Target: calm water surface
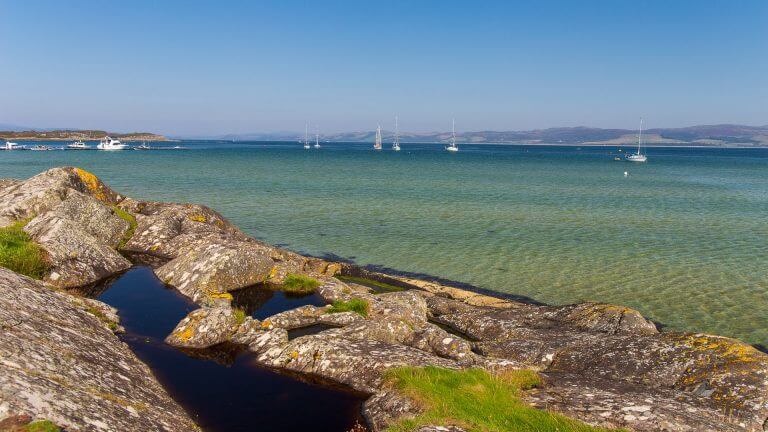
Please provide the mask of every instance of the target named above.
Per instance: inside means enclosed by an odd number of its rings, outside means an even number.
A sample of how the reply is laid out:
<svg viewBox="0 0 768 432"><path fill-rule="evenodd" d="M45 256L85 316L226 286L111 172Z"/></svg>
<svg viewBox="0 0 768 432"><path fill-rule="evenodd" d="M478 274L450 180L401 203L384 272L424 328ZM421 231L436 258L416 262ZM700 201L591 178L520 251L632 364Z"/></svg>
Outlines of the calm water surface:
<svg viewBox="0 0 768 432"><path fill-rule="evenodd" d="M303 150L299 144L184 142L187 150L174 151L76 152L0 152L0 177L28 177L52 166L77 165L94 172L117 190L135 198L203 203L215 208L254 237L314 256L330 254L357 262L441 277L491 290L528 296L543 302L556 303L595 300L629 305L671 328L697 330L737 337L768 346L768 200L768 149L695 149L651 148L647 165L612 161L616 147L559 147L462 145L459 154L449 154L437 145L403 144L403 152L373 152L368 144L325 144L321 150Z"/></svg>

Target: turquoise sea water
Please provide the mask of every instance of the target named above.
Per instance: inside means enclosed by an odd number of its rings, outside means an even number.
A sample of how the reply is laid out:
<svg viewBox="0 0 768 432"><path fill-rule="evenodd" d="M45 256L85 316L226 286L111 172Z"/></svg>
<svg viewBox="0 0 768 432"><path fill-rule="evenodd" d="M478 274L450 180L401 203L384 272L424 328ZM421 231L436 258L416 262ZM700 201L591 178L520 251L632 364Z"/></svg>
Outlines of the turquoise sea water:
<svg viewBox="0 0 768 432"><path fill-rule="evenodd" d="M203 203L215 208L254 237L312 255L331 254L365 264L436 276L490 290L526 296L554 304L593 300L629 305L670 328L703 331L741 338L753 344L768 344L768 149L697 149L651 148L647 165L613 161L615 147L587 147L462 145L458 154L448 154L439 145L403 144L403 152L373 152L368 144L325 144L321 150L305 150L293 143L249 143L185 142L186 150L103 152L90 151L0 152L0 177L26 178L53 166L76 165L92 171L118 191L136 198Z"/></svg>

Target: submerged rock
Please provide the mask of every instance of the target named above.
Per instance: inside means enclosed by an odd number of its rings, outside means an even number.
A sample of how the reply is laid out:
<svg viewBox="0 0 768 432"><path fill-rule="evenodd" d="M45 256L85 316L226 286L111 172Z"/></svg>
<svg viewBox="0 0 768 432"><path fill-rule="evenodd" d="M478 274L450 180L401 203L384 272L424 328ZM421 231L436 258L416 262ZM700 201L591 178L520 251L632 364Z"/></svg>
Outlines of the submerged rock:
<svg viewBox="0 0 768 432"><path fill-rule="evenodd" d="M109 306L96 306L94 299L87 302L0 267L0 419L16 416L47 419L67 430L100 431L189 431L198 429L181 407L174 402L156 380L147 366L140 362L124 343L120 342L91 308L97 308L108 319L112 319Z"/></svg>

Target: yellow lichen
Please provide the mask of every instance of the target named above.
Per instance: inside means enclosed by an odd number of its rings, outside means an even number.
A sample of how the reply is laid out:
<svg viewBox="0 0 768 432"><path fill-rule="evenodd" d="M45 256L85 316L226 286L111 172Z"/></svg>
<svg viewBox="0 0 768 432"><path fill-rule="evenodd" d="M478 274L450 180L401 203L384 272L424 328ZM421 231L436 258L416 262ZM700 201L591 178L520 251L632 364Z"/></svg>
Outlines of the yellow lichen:
<svg viewBox="0 0 768 432"><path fill-rule="evenodd" d="M293 351L292 353L291 351L290 357L295 360L298 359L299 355L298 351Z"/></svg>
<svg viewBox="0 0 768 432"><path fill-rule="evenodd" d="M261 327L264 329L268 329L272 327L272 323L268 320L266 320L261 323Z"/></svg>
<svg viewBox="0 0 768 432"><path fill-rule="evenodd" d="M207 217L203 214L190 214L192 215L188 215L188 219L195 222L199 222L203 223L207 222Z"/></svg>
<svg viewBox="0 0 768 432"><path fill-rule="evenodd" d="M188 326L179 334L179 338L183 341L187 341L191 339L194 335L194 331L193 326Z"/></svg>
<svg viewBox="0 0 768 432"><path fill-rule="evenodd" d="M107 201L107 196L104 191L104 187L95 175L91 173L80 168L75 168L75 171L78 176L95 198L103 201Z"/></svg>
<svg viewBox="0 0 768 432"><path fill-rule="evenodd" d="M223 299L231 301L233 300L233 296L230 293L226 292L222 293L214 292L208 292L208 297L212 299Z"/></svg>

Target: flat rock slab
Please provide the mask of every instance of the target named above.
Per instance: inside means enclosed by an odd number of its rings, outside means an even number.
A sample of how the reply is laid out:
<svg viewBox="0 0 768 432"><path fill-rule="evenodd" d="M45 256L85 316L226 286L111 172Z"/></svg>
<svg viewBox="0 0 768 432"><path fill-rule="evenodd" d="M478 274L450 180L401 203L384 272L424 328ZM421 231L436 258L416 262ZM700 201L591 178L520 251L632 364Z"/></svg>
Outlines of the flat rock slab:
<svg viewBox="0 0 768 432"><path fill-rule="evenodd" d="M170 345L185 348L207 348L228 341L239 327L231 307L216 307L214 308L203 308L193 311L178 324L169 336L164 341Z"/></svg>
<svg viewBox="0 0 768 432"><path fill-rule="evenodd" d="M150 370L93 314L84 309L80 300L68 294L58 292L40 283L0 267L0 418L23 415L47 419L60 426L72 431L187 431L199 429L181 407L174 402L156 380Z"/></svg>

